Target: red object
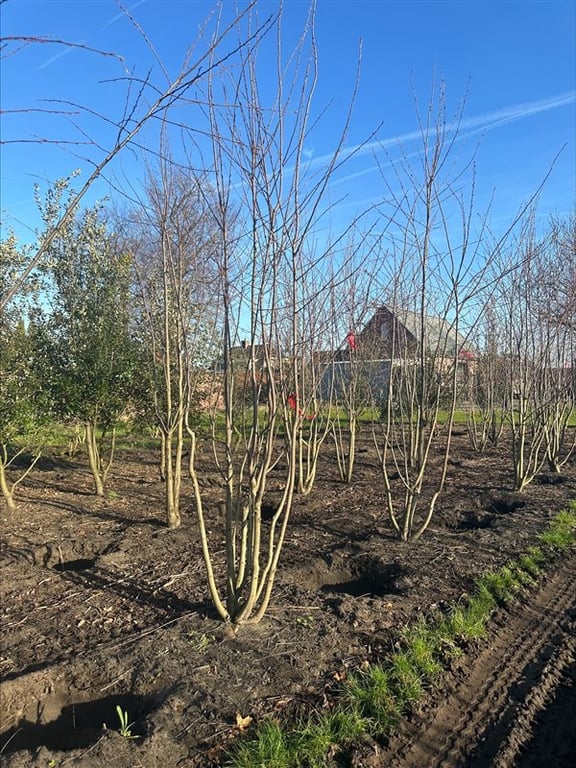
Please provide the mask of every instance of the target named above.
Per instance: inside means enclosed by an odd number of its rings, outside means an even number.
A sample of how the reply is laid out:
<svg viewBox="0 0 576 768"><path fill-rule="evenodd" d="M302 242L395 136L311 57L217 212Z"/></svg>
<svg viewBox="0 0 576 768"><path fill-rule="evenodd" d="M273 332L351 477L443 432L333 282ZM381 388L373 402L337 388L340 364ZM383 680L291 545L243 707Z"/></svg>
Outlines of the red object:
<svg viewBox="0 0 576 768"><path fill-rule="evenodd" d="M474 360L475 356L473 352L467 350L461 349L457 357L461 360Z"/></svg>
<svg viewBox="0 0 576 768"><path fill-rule="evenodd" d="M357 343L355 335L353 332L349 332L346 337L346 339L348 343L349 348L352 352L357 350Z"/></svg>
<svg viewBox="0 0 576 768"><path fill-rule="evenodd" d="M296 394L292 393L287 397L287 403L291 410L295 411L300 416L307 420L311 421L315 419L315 414L309 414L305 415L303 411L298 406Z"/></svg>

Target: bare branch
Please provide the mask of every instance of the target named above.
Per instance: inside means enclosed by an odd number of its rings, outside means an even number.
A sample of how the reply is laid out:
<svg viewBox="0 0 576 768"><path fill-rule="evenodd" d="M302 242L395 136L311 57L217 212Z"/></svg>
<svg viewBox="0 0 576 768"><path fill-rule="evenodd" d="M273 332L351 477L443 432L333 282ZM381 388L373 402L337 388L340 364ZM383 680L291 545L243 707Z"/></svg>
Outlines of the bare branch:
<svg viewBox="0 0 576 768"><path fill-rule="evenodd" d="M177 77L135 124L133 128L108 151L100 162L96 164L88 179L81 188L72 198L60 219L43 238L36 253L26 268L0 298L0 312L10 302L23 283L39 265L60 229L69 222L77 206L102 172L119 153L132 142L135 137L151 119L163 113L177 102L191 88L236 54L266 33L271 28L271 16L248 36L240 41L228 51L220 55L213 56L233 30L253 7L255 0L242 11L220 32L215 36L208 49L191 65L184 68ZM31 42L35 42L36 38L26 38ZM41 37L37 42L46 42Z"/></svg>
<svg viewBox="0 0 576 768"><path fill-rule="evenodd" d="M0 58L5 58L15 54L24 47L35 44L54 44L64 46L67 48L78 49L97 54L106 57L110 57L120 61L124 66L125 62L124 57L114 52L106 51L89 46L85 44L72 42L56 38L36 36L4 36L0 38L0 45L6 46L6 44L18 42L23 44L15 50L5 54Z"/></svg>

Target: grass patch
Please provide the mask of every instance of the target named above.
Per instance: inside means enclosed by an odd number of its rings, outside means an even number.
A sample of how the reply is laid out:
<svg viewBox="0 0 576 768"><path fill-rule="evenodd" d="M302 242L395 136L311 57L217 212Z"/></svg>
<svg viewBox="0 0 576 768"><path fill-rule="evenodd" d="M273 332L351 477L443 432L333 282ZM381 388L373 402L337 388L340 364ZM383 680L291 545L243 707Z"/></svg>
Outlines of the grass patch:
<svg viewBox="0 0 576 768"><path fill-rule="evenodd" d="M352 674L342 685L341 694L328 713L316 713L295 727L274 718L264 719L251 739L241 739L230 748L226 765L235 768L321 768L334 764L333 757L365 738L384 738L392 732L401 719L439 678L445 658L461 654L461 643L485 636L488 619L497 606L509 603L523 586L533 585L547 563L576 543L576 500L567 509L555 516L547 528L538 538L538 544L531 547L515 561L478 579L470 595L444 615L426 620L422 619L402 633L396 650L377 664L371 664Z"/></svg>
<svg viewBox="0 0 576 768"><path fill-rule="evenodd" d="M480 639L484 637L486 632L486 622L492 609L484 609L485 601L480 602L472 596L466 604L456 606L452 609L450 617L446 623L445 633L447 645L456 645L476 639Z"/></svg>
<svg viewBox="0 0 576 768"><path fill-rule="evenodd" d="M250 741L242 741L236 746L233 765L239 768L249 768L249 766L267 766L271 768L288 768L290 761L289 736L278 721L274 719L264 720L258 730L258 738Z"/></svg>
<svg viewBox="0 0 576 768"><path fill-rule="evenodd" d="M514 570L511 566L505 565L497 571L484 574L480 579L478 583L479 587L485 588L485 591L493 596L497 604L507 605L521 586L520 580L518 579Z"/></svg>
<svg viewBox="0 0 576 768"><path fill-rule="evenodd" d="M42 427L42 447L44 451L73 455L84 450L85 440L85 432L83 424L68 424L60 422L52 422ZM152 434L150 429L131 421L121 421L116 426L116 450L131 449L137 448L142 449L159 448L160 440ZM16 445L26 445L25 437L21 436L15 439ZM102 436L102 430L98 429L96 437L100 440ZM108 431L107 436L112 432Z"/></svg>
<svg viewBox="0 0 576 768"><path fill-rule="evenodd" d="M413 665L421 674L426 681L434 682L441 672L442 668L439 658L445 648L446 640L438 630L438 624L429 625L425 620L421 620L404 632L404 639Z"/></svg>
<svg viewBox="0 0 576 768"><path fill-rule="evenodd" d="M320 717L310 717L297 728L290 731L284 728L278 719L265 719L259 727L256 738L243 741L236 745L229 765L240 768L324 768L336 753L361 740L367 731L367 721L355 707L342 707Z"/></svg>
<svg viewBox="0 0 576 768"><path fill-rule="evenodd" d="M538 538L542 545L549 548L554 553L563 553L571 546L576 536L576 502L572 502L569 508L558 514L553 520L548 529L541 534Z"/></svg>
<svg viewBox="0 0 576 768"><path fill-rule="evenodd" d="M345 697L366 722L366 731L372 735L381 736L388 734L393 726L398 722L401 714L400 705L394 695L389 673L382 665L372 665L354 674L347 683L344 690Z"/></svg>
<svg viewBox="0 0 576 768"><path fill-rule="evenodd" d="M389 663L392 688L395 699L398 703L403 711L408 709L422 697L426 678L415 662L410 648L409 650L400 651L392 655Z"/></svg>

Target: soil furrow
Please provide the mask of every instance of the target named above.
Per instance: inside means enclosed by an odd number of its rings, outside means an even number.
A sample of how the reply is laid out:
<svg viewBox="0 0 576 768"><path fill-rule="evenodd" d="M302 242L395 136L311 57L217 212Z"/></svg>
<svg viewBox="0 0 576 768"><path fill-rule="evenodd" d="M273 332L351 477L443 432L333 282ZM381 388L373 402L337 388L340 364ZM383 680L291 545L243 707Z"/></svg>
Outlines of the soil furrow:
<svg viewBox="0 0 576 768"><path fill-rule="evenodd" d="M546 666L568 629L564 628L567 609L573 606L576 593L576 556L563 562L538 593L530 596L529 602L517 603L510 610L501 626L492 626L493 637L474 662L465 678L450 691L446 699L413 734L405 734L401 748L391 742L390 765L406 768L425 765L434 768L465 765L470 767L495 766L494 760L504 742L510 739L511 732L518 727L518 712L529 693L546 685ZM566 636L567 658L573 646L570 638Z"/></svg>
<svg viewBox="0 0 576 768"><path fill-rule="evenodd" d="M576 633L565 637L563 642L556 649L543 669L539 684L532 688L522 704L515 713L515 720L514 725L507 737L502 743L493 761L494 768L508 768L512 765L516 765L538 728L537 719L542 713L543 707L547 709L556 696L569 667L576 662Z"/></svg>

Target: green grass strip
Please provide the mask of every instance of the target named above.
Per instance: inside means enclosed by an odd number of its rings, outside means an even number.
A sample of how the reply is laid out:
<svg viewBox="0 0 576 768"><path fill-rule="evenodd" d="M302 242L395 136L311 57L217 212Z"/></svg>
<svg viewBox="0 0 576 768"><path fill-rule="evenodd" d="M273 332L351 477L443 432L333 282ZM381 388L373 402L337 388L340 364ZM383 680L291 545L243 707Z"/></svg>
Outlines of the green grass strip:
<svg viewBox="0 0 576 768"><path fill-rule="evenodd" d="M380 663L370 665L354 673L343 685L340 701L327 713L314 713L295 726L290 727L276 718L265 718L257 728L253 738L240 740L231 747L225 764L231 768L325 768L333 763L334 756L369 738L382 738L390 735L400 720L423 696L428 689L436 684L447 660L461 653L464 642L484 636L487 623L496 607L509 604L523 587L534 586L546 563L565 552L576 543L576 500L555 516L545 531L538 536L538 542L514 561L493 572L486 573L476 581L471 594L444 615L420 620L401 634L396 650Z"/></svg>

